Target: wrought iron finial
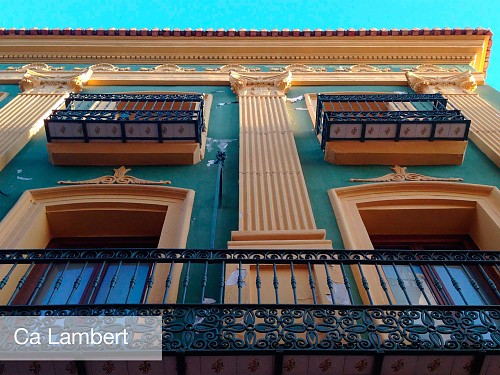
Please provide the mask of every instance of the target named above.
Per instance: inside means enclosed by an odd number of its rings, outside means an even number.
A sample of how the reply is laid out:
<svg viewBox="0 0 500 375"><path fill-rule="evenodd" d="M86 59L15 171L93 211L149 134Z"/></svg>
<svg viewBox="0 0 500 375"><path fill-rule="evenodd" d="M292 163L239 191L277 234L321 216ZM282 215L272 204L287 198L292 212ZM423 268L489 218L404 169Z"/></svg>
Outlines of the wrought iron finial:
<svg viewBox="0 0 500 375"><path fill-rule="evenodd" d="M214 164L218 164L221 163L223 167L226 157L226 153L221 151L218 151L216 157L216 162L215 160Z"/></svg>

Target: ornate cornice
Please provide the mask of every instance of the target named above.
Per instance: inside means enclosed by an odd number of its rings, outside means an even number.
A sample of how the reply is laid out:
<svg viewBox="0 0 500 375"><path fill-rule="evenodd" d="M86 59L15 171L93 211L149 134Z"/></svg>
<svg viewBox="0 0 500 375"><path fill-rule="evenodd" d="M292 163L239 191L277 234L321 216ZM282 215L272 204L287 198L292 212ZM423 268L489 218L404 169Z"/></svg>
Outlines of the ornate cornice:
<svg viewBox="0 0 500 375"><path fill-rule="evenodd" d="M292 72L288 71L283 73L275 75L245 75L235 72L231 72L229 76L230 85L233 92L238 96L285 96L291 86L292 76Z"/></svg>
<svg viewBox="0 0 500 375"><path fill-rule="evenodd" d="M84 185L88 184L92 185L99 184L103 184L107 185L112 184L123 184L128 185L132 184L141 185L158 185L171 184L171 181L155 181L140 179L132 176L128 176L125 174L131 170L121 166L119 169L114 169L114 175L107 175L100 177L88 180L78 181L58 181L58 184L71 185Z"/></svg>
<svg viewBox="0 0 500 375"><path fill-rule="evenodd" d="M475 80L471 72L465 72L443 77L421 75L411 72L406 72L408 84L416 93L423 94L439 93L448 94L471 93L476 89L477 85Z"/></svg>
<svg viewBox="0 0 500 375"><path fill-rule="evenodd" d="M407 172L407 167L402 167L397 165L391 168L396 173L391 173L380 177L372 178L352 178L348 181L353 182L391 182L414 181L451 181L456 182L464 180L461 178L444 178L432 177L414 173Z"/></svg>
<svg viewBox="0 0 500 375"><path fill-rule="evenodd" d="M56 93L81 92L84 84L88 82L93 72L90 68L79 74L62 74L50 75L31 70L28 69L25 74L19 85L21 89L24 93Z"/></svg>

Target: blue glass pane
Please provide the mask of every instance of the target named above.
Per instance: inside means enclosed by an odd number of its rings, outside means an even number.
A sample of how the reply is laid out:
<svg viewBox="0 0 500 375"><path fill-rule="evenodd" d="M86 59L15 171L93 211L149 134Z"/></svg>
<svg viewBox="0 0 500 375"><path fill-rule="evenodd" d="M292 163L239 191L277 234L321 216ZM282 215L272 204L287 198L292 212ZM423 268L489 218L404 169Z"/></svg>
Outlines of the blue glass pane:
<svg viewBox="0 0 500 375"><path fill-rule="evenodd" d="M466 274L460 266L448 266L448 269L451 275L459 284L461 291L469 305L483 305L484 302L479 294L473 287L469 279ZM442 281L444 286L451 297L454 304L458 305L462 305L466 304L464 300L456 288L454 287L450 277L444 266L436 266L435 269Z"/></svg>

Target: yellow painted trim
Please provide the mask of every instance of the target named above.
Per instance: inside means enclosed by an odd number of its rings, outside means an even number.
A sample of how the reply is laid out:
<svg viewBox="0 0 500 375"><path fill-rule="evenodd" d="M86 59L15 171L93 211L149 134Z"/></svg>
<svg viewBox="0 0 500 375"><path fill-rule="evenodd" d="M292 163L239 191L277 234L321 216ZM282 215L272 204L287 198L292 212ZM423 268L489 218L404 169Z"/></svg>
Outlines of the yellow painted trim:
<svg viewBox="0 0 500 375"><path fill-rule="evenodd" d="M161 228L159 248L186 248L195 193L193 190L159 186L115 185L78 185L25 191L18 201L0 223L0 249L44 248L52 237L51 220L55 220L58 227L57 232L76 237L79 233L79 227L64 226L63 219L69 215L80 215L91 210L98 218L101 212L112 211L118 214L133 216L136 212L143 214L150 213L156 217L163 214L165 218ZM157 267L155 274L155 281L150 294L149 303L161 302L170 265L162 264ZM176 303L181 267L177 266L173 272L172 291L169 295L169 302ZM130 230L129 226L120 227L120 222L113 222L113 235L126 235ZM5 303L13 290L3 289L0 293L0 304ZM93 235L106 235L103 228L96 224ZM17 270L11 275L11 280L18 280L22 275L22 269ZM0 267L0 275L6 272L6 267ZM16 285L15 281L9 285Z"/></svg>
<svg viewBox="0 0 500 375"><path fill-rule="evenodd" d="M442 182L401 182L397 183L378 183L331 189L328 193L341 234L346 249L374 249L369 236L369 231L374 234L469 234L479 247L484 250L500 250L500 192L498 188L491 186ZM378 285L379 281L375 268L367 267L362 270L371 285ZM385 304L389 302L380 290L373 288L372 296L376 304ZM359 288L364 302L368 301L364 288ZM353 269L359 286L360 277Z"/></svg>
<svg viewBox="0 0 500 375"><path fill-rule="evenodd" d="M356 141L330 141L326 143L324 159L330 163L338 165L436 165L462 165L467 145L467 141L402 141L398 142L392 141L368 141L364 142Z"/></svg>

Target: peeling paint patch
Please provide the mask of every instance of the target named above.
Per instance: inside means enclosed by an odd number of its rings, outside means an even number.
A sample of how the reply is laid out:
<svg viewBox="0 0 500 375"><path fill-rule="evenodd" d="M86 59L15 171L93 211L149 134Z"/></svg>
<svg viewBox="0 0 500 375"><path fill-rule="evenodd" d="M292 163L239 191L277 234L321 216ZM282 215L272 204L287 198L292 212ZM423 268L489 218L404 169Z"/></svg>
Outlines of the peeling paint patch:
<svg viewBox="0 0 500 375"><path fill-rule="evenodd" d="M306 111L308 111L308 108L302 107L295 107L297 108L293 108L293 110Z"/></svg>
<svg viewBox="0 0 500 375"><path fill-rule="evenodd" d="M28 181L33 179L31 178L24 177L20 176L17 176L17 179L19 180Z"/></svg>
<svg viewBox="0 0 500 375"><path fill-rule="evenodd" d="M234 104L238 104L238 101L232 101L230 102L221 102L216 105L216 109L217 108L227 105Z"/></svg>
<svg viewBox="0 0 500 375"><path fill-rule="evenodd" d="M285 99L289 102L293 103L304 99L304 96L302 95L299 96L291 98L290 98Z"/></svg>
<svg viewBox="0 0 500 375"><path fill-rule="evenodd" d="M239 273L240 273L239 270L234 270L226 280L226 285L228 286L232 286L237 285ZM244 280L246 277L246 269L241 269L241 278ZM243 285L241 286L245 287L246 285L245 281L243 281Z"/></svg>

